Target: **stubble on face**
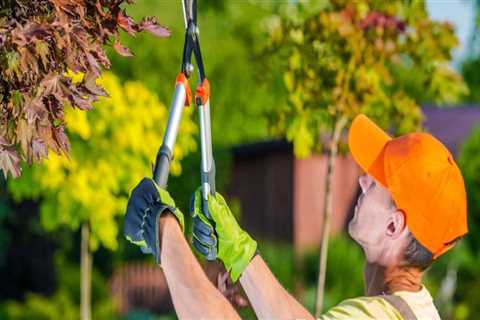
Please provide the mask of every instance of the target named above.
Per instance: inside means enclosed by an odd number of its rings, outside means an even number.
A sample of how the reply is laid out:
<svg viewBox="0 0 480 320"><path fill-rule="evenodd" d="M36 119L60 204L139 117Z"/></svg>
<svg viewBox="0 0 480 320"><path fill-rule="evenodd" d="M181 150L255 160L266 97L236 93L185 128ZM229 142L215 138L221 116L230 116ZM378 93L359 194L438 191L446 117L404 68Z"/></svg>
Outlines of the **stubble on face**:
<svg viewBox="0 0 480 320"><path fill-rule="evenodd" d="M350 235L362 248L368 262L372 262L376 261L378 257L382 255L386 240L386 232L392 201L389 191L369 176L364 176L359 179L360 185L362 189L362 193L358 198L353 217L348 226L348 231Z"/></svg>

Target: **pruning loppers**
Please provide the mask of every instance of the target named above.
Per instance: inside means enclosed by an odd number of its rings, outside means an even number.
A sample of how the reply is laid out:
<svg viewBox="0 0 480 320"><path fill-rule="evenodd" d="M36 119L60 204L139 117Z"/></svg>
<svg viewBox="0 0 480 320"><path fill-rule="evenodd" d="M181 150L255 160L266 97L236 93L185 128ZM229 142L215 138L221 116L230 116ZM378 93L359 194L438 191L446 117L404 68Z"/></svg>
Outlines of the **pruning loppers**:
<svg viewBox="0 0 480 320"><path fill-rule="evenodd" d="M159 187L166 188L169 174L170 164L173 158L173 151L184 107L192 105L192 94L190 89L188 80L194 69L192 62L192 55L194 55L198 69L199 83L195 91L194 102L198 109L199 115L201 150L201 171L202 209L210 219L208 211L208 194L215 195L215 166L212 149L210 109L210 87L208 79L206 77L200 48L199 37L199 29L197 23L197 0L182 0L185 25L186 29L181 70L176 79L175 90L170 110L166 129L162 144L157 154L156 161L153 172L153 178ZM217 252L213 252L207 259L214 260Z"/></svg>

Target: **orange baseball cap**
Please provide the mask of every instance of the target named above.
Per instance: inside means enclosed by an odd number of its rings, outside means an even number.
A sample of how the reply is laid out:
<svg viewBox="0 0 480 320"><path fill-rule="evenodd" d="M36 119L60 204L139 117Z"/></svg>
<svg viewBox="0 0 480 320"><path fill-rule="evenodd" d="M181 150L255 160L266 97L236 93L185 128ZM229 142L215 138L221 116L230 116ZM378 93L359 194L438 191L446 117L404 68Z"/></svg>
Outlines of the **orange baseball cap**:
<svg viewBox="0 0 480 320"><path fill-rule="evenodd" d="M405 213L407 226L416 239L437 258L453 246L454 241L468 232L466 193L462 175L451 154L444 145L431 135L426 133L413 133L401 136L397 138L392 138L367 117L361 114L354 119L349 132L349 146L352 156L362 169L389 190L398 208Z"/></svg>

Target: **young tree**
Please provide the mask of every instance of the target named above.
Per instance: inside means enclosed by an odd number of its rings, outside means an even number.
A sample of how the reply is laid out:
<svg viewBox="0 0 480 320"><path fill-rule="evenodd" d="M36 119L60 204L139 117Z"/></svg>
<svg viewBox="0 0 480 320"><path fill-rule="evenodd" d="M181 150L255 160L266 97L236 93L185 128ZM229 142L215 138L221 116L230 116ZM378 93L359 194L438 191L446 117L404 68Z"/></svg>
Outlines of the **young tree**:
<svg viewBox="0 0 480 320"><path fill-rule="evenodd" d="M131 35L144 31L148 31L158 36L169 36L169 30L157 24L153 18L146 18L136 24L121 7L125 3L131 4L134 0L5 0L0 5L0 168L6 177L9 173L14 177L21 175L20 164L23 159L30 164L48 156L48 151L68 155L70 147L69 139L65 133L65 105L82 110L89 110L98 96L106 96L105 91L94 82L100 75L102 67L109 68L110 64L102 45L113 42L113 47L121 56L132 56L131 52L119 42L119 30L122 29ZM81 82L73 83L65 74L68 70L85 73Z"/></svg>
<svg viewBox="0 0 480 320"><path fill-rule="evenodd" d="M88 319L90 312L90 275L92 262L91 251L96 250L100 244L111 250L115 250L117 246L118 227L115 218L124 213L131 188L143 177L152 172L152 163L161 142L168 115L168 109L158 100L157 96L149 91L140 82L126 82L123 86L114 74L106 73L101 79L100 83L109 94L110 98L101 97L92 110L87 113L77 109L67 108L65 118L67 133L72 143L69 159L61 155L52 154L39 165L25 168L22 177L8 181L8 187L16 200L27 198L41 198L40 218L45 230L53 230L63 226L77 231L81 226L81 273L82 301L81 305L82 319ZM197 149L194 135L197 130L195 123L189 118L193 108L187 108L181 124L177 141L174 151L174 160L171 166L171 173L178 176L181 171L180 161L189 153ZM78 80L75 75L72 83L80 83L82 76Z"/></svg>
<svg viewBox="0 0 480 320"><path fill-rule="evenodd" d="M305 157L325 146L329 152L326 182L325 205L316 308L316 316L320 315L323 302L328 243L332 210L332 180L338 148L346 127L356 114L365 113L377 121L380 125L396 134L407 132L419 128L422 116L418 102L424 99L431 99L437 102L453 102L467 90L461 79L449 66L452 48L458 44L451 24L430 21L423 2L350 0L329 0L320 11L311 12L301 4L287 11L289 15L273 17L267 25L270 37L265 53L271 64L276 66L272 70L282 76L287 95L287 103L269 110L268 116L275 131L286 136L293 143L296 157ZM411 86L412 77L416 86Z"/></svg>

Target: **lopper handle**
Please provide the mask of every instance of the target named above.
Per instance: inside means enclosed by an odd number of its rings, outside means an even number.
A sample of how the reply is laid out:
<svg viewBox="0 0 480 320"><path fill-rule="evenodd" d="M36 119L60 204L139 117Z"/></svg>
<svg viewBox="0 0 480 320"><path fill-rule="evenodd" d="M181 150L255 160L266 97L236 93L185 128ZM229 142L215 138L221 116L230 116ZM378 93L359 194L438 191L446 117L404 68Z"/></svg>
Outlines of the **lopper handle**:
<svg viewBox="0 0 480 320"><path fill-rule="evenodd" d="M156 156L156 161L153 172L153 179L158 186L165 189L167 186L170 167L170 164L173 159L173 151L183 111L185 104L189 105L191 102L191 96L188 85L187 79L183 73L180 73L176 81L175 91L170 109L169 116L165 133L162 144Z"/></svg>
<svg viewBox="0 0 480 320"><path fill-rule="evenodd" d="M202 188L205 184L205 192L204 197L207 197L208 193L215 194L215 166L213 157L211 128L210 105L210 86L208 80L204 79L200 85L196 88L196 104L198 108L199 115L201 148L201 173Z"/></svg>
<svg viewBox="0 0 480 320"><path fill-rule="evenodd" d="M206 104L198 106L199 110L201 142L201 178L203 198L206 200L208 199L208 194L215 195L216 190L215 181L216 170L215 165L213 154L212 139L211 134L210 111L210 105L209 100Z"/></svg>
<svg viewBox="0 0 480 320"><path fill-rule="evenodd" d="M153 178L155 182L160 188L165 189L167 185L170 167L170 163L171 159L165 154L163 154L159 151L157 155L156 161L153 173Z"/></svg>
<svg viewBox="0 0 480 320"><path fill-rule="evenodd" d="M205 214L207 218L211 219L208 207L208 194L215 195L216 190L215 185L215 165L213 156L211 130L210 105L210 86L208 80L204 79L201 84L197 87L196 94L196 102L199 113L200 130L201 150L201 174L202 210ZM212 250L206 258L208 261L216 260L217 252Z"/></svg>

